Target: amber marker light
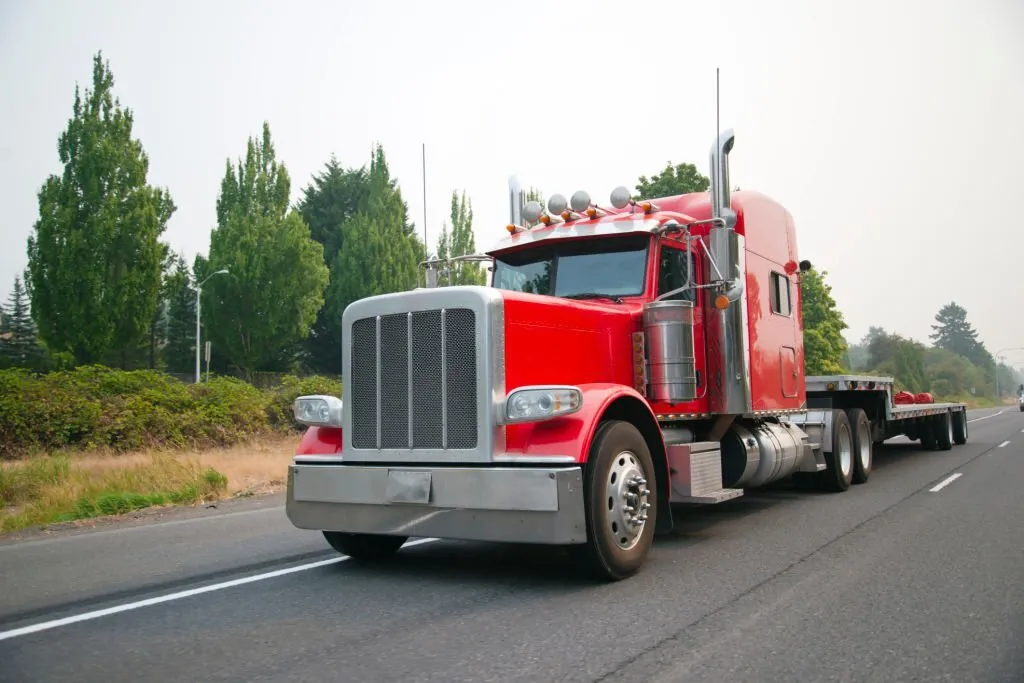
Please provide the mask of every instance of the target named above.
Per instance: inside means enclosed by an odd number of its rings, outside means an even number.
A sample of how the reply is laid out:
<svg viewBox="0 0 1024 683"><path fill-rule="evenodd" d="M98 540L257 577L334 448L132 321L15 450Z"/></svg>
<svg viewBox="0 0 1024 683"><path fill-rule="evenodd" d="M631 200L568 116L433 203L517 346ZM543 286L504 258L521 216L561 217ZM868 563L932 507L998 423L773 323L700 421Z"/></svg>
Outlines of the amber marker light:
<svg viewBox="0 0 1024 683"><path fill-rule="evenodd" d="M729 301L728 297L724 294L720 294L715 297L714 302L714 306L719 310L725 310L729 305Z"/></svg>

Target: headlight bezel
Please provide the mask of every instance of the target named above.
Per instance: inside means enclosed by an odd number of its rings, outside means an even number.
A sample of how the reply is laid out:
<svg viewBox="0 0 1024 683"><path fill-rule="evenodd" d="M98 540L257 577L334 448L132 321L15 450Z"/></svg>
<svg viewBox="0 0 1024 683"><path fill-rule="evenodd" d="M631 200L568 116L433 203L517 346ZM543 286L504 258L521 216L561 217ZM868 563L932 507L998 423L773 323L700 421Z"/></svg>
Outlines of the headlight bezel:
<svg viewBox="0 0 1024 683"><path fill-rule="evenodd" d="M577 387L569 385L531 385L517 388L508 393L502 405L502 415L505 424L524 424L544 421L571 415L581 410L583 401L582 391Z"/></svg>
<svg viewBox="0 0 1024 683"><path fill-rule="evenodd" d="M293 403L293 413L295 421L308 426L331 427L342 427L342 416L343 400L337 397L328 395L307 395L297 397Z"/></svg>

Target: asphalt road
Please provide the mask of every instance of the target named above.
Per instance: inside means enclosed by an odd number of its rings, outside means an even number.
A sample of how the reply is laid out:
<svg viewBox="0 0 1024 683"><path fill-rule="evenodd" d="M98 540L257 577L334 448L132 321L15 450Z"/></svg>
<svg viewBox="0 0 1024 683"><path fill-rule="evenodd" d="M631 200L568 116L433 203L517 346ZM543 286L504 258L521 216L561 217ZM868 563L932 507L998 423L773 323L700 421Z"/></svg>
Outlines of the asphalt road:
<svg viewBox="0 0 1024 683"><path fill-rule="evenodd" d="M878 452L872 480L843 494L804 494L782 487L689 512L674 537L659 540L643 573L625 582L600 586L570 577L567 561L545 548L433 541L405 548L389 567L372 569L340 560L316 534L292 529L276 501L243 503L231 512L205 510L181 512L171 521L148 522L0 545L0 681L373 681L798 681L1024 681L1024 413L972 410L970 443L941 454L896 439Z"/></svg>

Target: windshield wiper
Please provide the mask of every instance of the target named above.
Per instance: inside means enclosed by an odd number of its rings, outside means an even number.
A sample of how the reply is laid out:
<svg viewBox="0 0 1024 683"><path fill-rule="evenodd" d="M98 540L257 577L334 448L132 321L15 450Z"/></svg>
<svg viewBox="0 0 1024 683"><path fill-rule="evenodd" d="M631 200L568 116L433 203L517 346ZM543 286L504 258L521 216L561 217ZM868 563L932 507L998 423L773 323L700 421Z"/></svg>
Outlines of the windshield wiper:
<svg viewBox="0 0 1024 683"><path fill-rule="evenodd" d="M615 295L605 294L593 292L582 292L562 297L568 299L608 299L618 304L623 303L623 300L619 297Z"/></svg>

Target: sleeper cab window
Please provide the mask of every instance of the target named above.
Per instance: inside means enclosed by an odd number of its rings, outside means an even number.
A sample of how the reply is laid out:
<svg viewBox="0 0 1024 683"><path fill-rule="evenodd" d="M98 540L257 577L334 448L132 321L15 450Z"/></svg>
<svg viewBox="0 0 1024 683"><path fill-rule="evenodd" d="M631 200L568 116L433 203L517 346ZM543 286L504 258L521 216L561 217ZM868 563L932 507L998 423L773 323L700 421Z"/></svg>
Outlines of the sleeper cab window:
<svg viewBox="0 0 1024 683"><path fill-rule="evenodd" d="M772 271L770 275L770 300L771 312L777 315L789 317L792 311L791 292L791 283L789 279L786 275Z"/></svg>
<svg viewBox="0 0 1024 683"><path fill-rule="evenodd" d="M696 273L692 254L683 249L675 248L663 245L660 251L660 259L658 289L658 295L683 287L687 282L688 272L692 272L691 281L691 286L696 284ZM696 304L695 290L691 288L682 292L677 292L666 299L670 300L686 300Z"/></svg>

